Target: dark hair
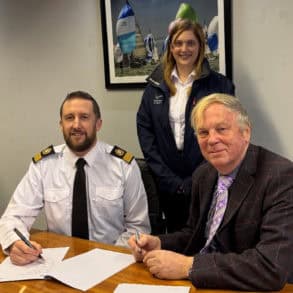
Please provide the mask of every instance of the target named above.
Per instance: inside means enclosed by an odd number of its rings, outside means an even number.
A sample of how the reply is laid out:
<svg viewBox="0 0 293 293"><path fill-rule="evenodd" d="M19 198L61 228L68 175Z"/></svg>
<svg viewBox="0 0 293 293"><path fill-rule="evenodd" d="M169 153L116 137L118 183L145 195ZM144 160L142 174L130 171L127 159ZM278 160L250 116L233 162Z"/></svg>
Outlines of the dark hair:
<svg viewBox="0 0 293 293"><path fill-rule="evenodd" d="M75 91L68 94L62 103L60 109L60 118L62 118L62 114L63 106L66 101L78 98L79 99L87 100L91 101L93 106L93 110L97 119L100 119L101 117L100 109L98 104L94 98L88 93L83 91Z"/></svg>

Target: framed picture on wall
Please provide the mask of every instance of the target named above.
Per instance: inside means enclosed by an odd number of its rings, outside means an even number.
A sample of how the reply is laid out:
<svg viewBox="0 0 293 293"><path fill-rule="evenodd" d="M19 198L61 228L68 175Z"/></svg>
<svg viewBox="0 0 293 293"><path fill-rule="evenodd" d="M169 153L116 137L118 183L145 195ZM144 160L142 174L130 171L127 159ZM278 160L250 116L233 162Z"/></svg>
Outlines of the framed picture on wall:
<svg viewBox="0 0 293 293"><path fill-rule="evenodd" d="M105 79L105 84L107 89L136 88L140 88L146 86L146 78L154 69L159 63L164 51L164 44L168 35L168 28L171 22L182 16L187 15L202 25L206 38L206 56L212 69L222 73L232 79L231 21L231 0L185 0L184 2L175 0L155 0L151 1L135 0L100 0L101 12L104 57Z"/></svg>

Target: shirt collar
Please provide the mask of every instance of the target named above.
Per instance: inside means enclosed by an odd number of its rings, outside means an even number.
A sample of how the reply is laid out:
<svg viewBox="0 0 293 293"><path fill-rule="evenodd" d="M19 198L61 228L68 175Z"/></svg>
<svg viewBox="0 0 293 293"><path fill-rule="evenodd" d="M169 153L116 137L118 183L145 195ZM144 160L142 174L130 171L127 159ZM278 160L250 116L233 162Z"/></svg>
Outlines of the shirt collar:
<svg viewBox="0 0 293 293"><path fill-rule="evenodd" d="M176 66L175 66L172 71L171 74L171 79L176 82L181 82L179 83L185 84L189 82L194 81L196 76L195 71L194 69L188 76L187 80L183 83L181 81L179 77L178 72Z"/></svg>
<svg viewBox="0 0 293 293"><path fill-rule="evenodd" d="M76 161L80 158L74 154L69 148L67 145L66 145L64 149L64 156L66 161L74 168L75 166ZM83 157L86 161L89 166L93 165L94 161L96 156L95 157L96 152L96 148L98 148L98 142L96 142L95 146L84 156Z"/></svg>
<svg viewBox="0 0 293 293"><path fill-rule="evenodd" d="M233 179L233 181L236 177L240 167L240 165L234 169L231 173L224 175L227 176L234 178ZM218 172L218 177L221 176L220 172L219 174Z"/></svg>

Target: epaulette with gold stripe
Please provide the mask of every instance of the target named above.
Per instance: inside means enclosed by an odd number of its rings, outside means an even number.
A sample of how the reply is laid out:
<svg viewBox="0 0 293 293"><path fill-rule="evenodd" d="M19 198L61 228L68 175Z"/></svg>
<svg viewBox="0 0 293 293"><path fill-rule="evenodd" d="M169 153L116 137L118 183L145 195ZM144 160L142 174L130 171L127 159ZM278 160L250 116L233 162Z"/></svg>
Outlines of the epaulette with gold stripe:
<svg viewBox="0 0 293 293"><path fill-rule="evenodd" d="M35 164L42 159L47 156L52 155L50 154L55 154L55 151L53 145L52 145L48 146L48 147L44 149L40 152L36 154L35 155L32 159L32 160Z"/></svg>
<svg viewBox="0 0 293 293"><path fill-rule="evenodd" d="M127 163L130 164L131 162L134 158L134 156L130 153L124 150L117 146L114 146L110 153L110 154L123 160Z"/></svg>

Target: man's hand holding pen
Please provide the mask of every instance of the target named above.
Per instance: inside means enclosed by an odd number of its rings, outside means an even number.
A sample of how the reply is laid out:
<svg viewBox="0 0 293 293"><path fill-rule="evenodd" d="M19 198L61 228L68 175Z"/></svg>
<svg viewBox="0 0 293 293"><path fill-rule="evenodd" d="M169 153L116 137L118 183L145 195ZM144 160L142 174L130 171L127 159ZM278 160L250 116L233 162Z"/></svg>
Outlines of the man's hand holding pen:
<svg viewBox="0 0 293 293"><path fill-rule="evenodd" d="M143 234L139 234L141 233L137 232L129 238L128 243L137 262L138 261L143 261L143 260L145 256L148 252L153 250L160 249L161 247L161 242L159 238L154 236Z"/></svg>
<svg viewBox="0 0 293 293"><path fill-rule="evenodd" d="M42 247L37 243L33 241L31 242L35 248L31 248L26 245L22 240L16 240L11 246L9 252L10 258L12 263L18 265L25 265L40 259L39 256L42 252Z"/></svg>
<svg viewBox="0 0 293 293"><path fill-rule="evenodd" d="M41 255L42 251L42 249L41 245L36 242L27 240L17 229L14 229L15 233L19 236L21 240L16 241L10 246L9 251L10 258L12 263L18 265L25 265L29 263L33 262L39 259L44 259Z"/></svg>
<svg viewBox="0 0 293 293"><path fill-rule="evenodd" d="M142 261L153 275L158 278L165 279L187 279L188 275L193 263L193 257L190 257L170 251L166 250L161 250L161 243L160 238L152 235L142 234L137 233L129 238L128 243L131 249L135 259L140 262Z"/></svg>

